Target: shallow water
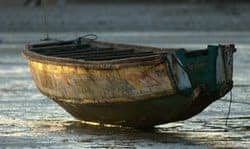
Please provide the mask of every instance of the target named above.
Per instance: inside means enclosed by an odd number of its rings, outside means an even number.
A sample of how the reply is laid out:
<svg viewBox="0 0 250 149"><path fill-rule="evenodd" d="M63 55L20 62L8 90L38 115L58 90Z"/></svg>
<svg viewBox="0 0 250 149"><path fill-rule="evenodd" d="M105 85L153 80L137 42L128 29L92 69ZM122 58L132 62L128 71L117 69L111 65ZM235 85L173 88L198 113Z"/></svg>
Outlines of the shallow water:
<svg viewBox="0 0 250 149"><path fill-rule="evenodd" d="M188 120L184 121L157 126L154 130L143 131L121 128L105 128L98 126L89 126L76 120L67 113L60 107L49 99L41 94L36 88L32 80L27 66L25 61L21 55L21 50L27 41L38 41L43 35L36 33L8 33L0 35L0 147L21 148L45 147L60 148L120 148L181 148L179 147L192 148L231 147L236 148L241 147L246 148L250 147L250 76L250 67L248 66L250 61L250 33L242 32L175 32L102 32L96 33L101 40L130 43L162 47L182 47L200 49L208 44L219 43L227 43L231 42L236 44L237 50L235 56L234 69L235 67L234 76L233 101L230 118L228 122L228 127L225 126L225 119L228 109L229 101L229 94L210 105L208 108L198 115ZM53 33L53 37L60 39L74 38L81 33Z"/></svg>

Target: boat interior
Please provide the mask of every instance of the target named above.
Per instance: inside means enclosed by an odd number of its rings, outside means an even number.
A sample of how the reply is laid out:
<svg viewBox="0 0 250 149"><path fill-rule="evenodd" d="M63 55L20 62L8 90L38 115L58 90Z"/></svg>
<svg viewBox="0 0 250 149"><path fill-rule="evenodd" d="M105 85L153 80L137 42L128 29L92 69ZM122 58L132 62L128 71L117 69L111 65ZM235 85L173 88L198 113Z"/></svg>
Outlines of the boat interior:
<svg viewBox="0 0 250 149"><path fill-rule="evenodd" d="M78 60L93 61L102 61L115 60L122 59L133 58L152 57L159 56L159 54L168 53L171 51L177 50L175 49L165 49L149 47L138 46L121 44L107 43L96 41L91 41L89 40L88 42L84 42L78 43L75 41L52 42L48 42L30 45L29 44L28 50L44 56L62 58L66 58Z"/></svg>
<svg viewBox="0 0 250 149"><path fill-rule="evenodd" d="M93 40L83 38L79 38L75 40L65 41L47 41L36 44L32 44L27 46L25 54L31 57L35 57L42 60L56 61L60 62L64 61L65 62L73 63L77 62L82 63L94 63L98 62L99 64L104 63L102 64L113 63L142 63L147 62L149 63L163 61L165 60L167 54L176 52L176 51L181 49L167 48L159 48L144 46L139 46L126 44L114 43L110 43ZM186 51L185 54L186 57L195 57L204 56L208 55L208 49L206 49Z"/></svg>

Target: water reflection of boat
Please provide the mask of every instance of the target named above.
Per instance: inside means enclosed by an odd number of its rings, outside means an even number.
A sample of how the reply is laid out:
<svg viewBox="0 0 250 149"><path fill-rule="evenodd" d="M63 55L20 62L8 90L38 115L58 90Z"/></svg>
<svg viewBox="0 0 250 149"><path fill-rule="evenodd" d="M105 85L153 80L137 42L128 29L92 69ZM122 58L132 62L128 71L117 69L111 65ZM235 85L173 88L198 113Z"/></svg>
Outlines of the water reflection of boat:
<svg viewBox="0 0 250 149"><path fill-rule="evenodd" d="M209 104L223 96L230 91L233 85L232 79L234 45L229 45L209 46L205 49L191 51L183 49L169 49L138 46L100 42L84 38L79 38L76 40L68 41L48 42L36 44L30 44L23 52L27 59L30 67L33 78L38 88L42 93L51 98L76 118L86 121L118 125L143 128L165 123L188 119L205 109Z"/></svg>

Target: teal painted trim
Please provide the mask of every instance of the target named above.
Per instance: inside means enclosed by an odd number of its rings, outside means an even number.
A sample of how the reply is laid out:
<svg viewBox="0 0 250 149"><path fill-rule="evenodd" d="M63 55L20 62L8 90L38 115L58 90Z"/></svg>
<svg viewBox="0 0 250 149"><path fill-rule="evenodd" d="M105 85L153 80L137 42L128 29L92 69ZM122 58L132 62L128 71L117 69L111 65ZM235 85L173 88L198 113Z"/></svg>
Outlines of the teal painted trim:
<svg viewBox="0 0 250 149"><path fill-rule="evenodd" d="M208 50L199 50L187 51L183 49L176 51L176 55L182 63L190 78L193 89L201 85L205 87L208 91L216 91L217 88L216 83L216 60L218 53L218 46L213 46L209 45L207 49Z"/></svg>
<svg viewBox="0 0 250 149"><path fill-rule="evenodd" d="M213 90L211 91L216 91L217 89L216 74L216 62L218 54L218 51L219 47L217 46L213 46L209 45L208 48L209 55L208 58L209 63L208 67L209 79L211 79L207 81L209 81L209 89Z"/></svg>

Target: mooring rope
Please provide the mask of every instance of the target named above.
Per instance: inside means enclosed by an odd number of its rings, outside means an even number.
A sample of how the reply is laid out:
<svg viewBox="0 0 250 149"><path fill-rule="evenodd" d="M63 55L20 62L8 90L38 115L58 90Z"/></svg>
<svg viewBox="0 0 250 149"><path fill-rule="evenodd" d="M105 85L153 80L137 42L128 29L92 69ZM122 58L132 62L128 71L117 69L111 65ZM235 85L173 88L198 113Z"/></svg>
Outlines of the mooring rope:
<svg viewBox="0 0 250 149"><path fill-rule="evenodd" d="M230 115L232 102L233 98L232 100L233 96L232 98L233 94L232 96L232 91L230 91L230 99L229 104L228 111L226 119L225 125L228 126L228 120Z"/></svg>
<svg viewBox="0 0 250 149"><path fill-rule="evenodd" d="M236 101L232 101L232 103L235 103L242 104L250 106L250 102L246 102ZM221 99L221 101L228 102L230 102L230 98L229 100L225 99Z"/></svg>

